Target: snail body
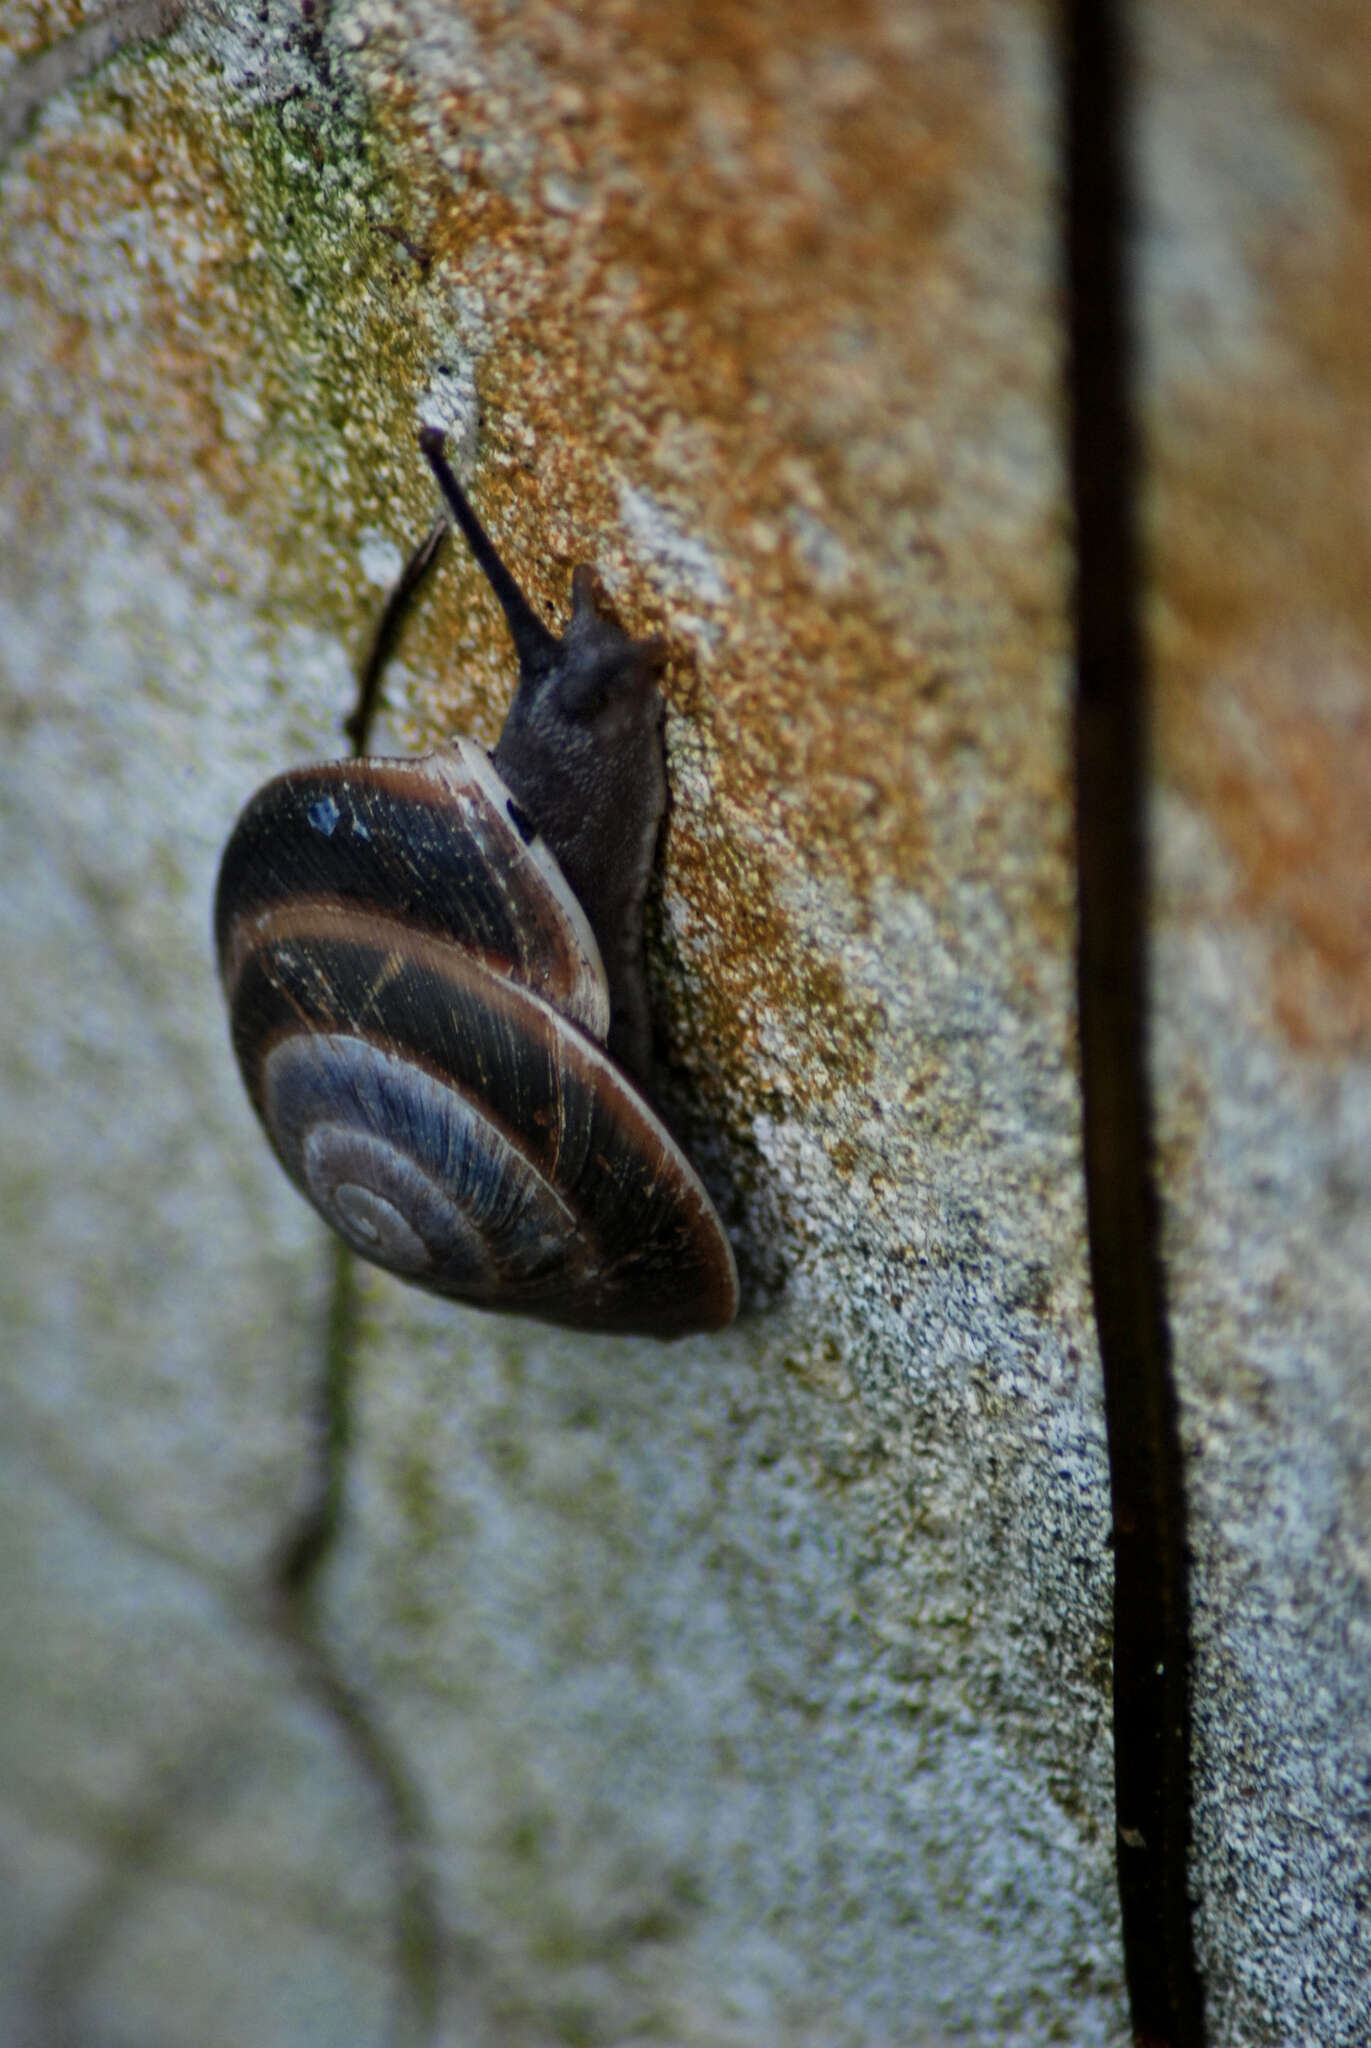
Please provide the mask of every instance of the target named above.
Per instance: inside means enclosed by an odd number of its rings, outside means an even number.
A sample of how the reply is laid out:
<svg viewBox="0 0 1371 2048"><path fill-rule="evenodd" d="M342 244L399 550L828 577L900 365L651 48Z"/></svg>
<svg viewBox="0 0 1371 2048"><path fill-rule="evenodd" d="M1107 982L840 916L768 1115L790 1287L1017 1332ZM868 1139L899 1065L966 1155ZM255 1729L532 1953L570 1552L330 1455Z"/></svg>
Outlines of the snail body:
<svg viewBox="0 0 1371 2048"><path fill-rule="evenodd" d="M462 738L415 759L356 758L291 771L270 781L245 806L223 855L216 901L216 942L235 1052L253 1105L286 1171L327 1222L360 1254L433 1292L562 1325L665 1336L724 1326L736 1313L737 1283L730 1246L702 1182L642 1092L649 1049L641 912L665 791L655 645L632 640L594 610L588 570L573 578L573 619L560 640L545 629L508 576L442 458L441 437L426 429L424 449L512 625L521 679L494 757Z"/></svg>

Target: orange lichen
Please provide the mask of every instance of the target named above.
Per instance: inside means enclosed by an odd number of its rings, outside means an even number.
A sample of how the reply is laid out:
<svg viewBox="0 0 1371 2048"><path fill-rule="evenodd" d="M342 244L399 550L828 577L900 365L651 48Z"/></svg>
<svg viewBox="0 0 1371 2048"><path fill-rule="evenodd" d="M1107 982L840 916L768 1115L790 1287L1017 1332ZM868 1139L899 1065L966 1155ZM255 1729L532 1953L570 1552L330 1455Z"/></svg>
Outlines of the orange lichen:
<svg viewBox="0 0 1371 2048"><path fill-rule="evenodd" d="M66 374L101 384L104 413L128 439L127 472L174 521L190 518L180 474L194 464L261 541L268 602L364 641L375 598L356 575L360 533L419 534L430 496L413 444L414 410L444 331L477 359L482 417L472 492L501 546L549 617L563 618L570 567L589 558L630 630L664 630L674 653L668 686L709 751L709 830L681 793L667 845L671 881L709 941L710 1039L722 1069L755 1078L772 1061L760 1031L781 1019L789 1088L810 1100L869 1074L879 1007L846 984L833 936L868 929L878 886L913 888L942 916L968 876L1006 902L1007 984L1034 1005L1041 958L1064 955L1071 922L1065 791L1063 537L1049 430L1055 368L1041 233L1048 167L997 121L1000 33L977 8L913 26L896 15L771 5L745 16L680 5L568 11L537 0L514 16L473 8L474 58L448 76L412 70L395 22L377 15L363 71L373 98L359 131L318 69L309 88L261 111L205 99L173 55L88 88L104 119L44 141L49 176L24 188L36 230L51 233ZM512 676L504 629L465 562L449 557L407 633L420 722L494 738ZM131 219L144 346L104 348L60 263L85 259L60 209L117 237ZM686 570L626 527L625 491L681 539ZM828 927L796 917L791 875L830 893ZM679 1044L693 1038L698 1017L663 945ZM476 309L470 330L448 316L455 294Z"/></svg>
<svg viewBox="0 0 1371 2048"><path fill-rule="evenodd" d="M1261 925L1270 949L1273 1017L1295 1045L1334 1051L1371 1040L1371 847L1365 827L1371 795L1371 436L1371 147L1354 82L1371 62L1371 25L1364 11L1334 4L1321 7L1326 35L1303 17L1276 82L1294 133L1307 123L1328 139L1342 179L1321 229L1322 254L1277 214L1252 232L1244 254L1263 289L1269 348L1251 370L1172 394L1157 415L1154 439L1159 748L1164 772L1210 817L1239 877L1239 908ZM1276 48L1285 48L1285 10L1259 9ZM1241 33L1260 26L1244 7Z"/></svg>
<svg viewBox="0 0 1371 2048"><path fill-rule="evenodd" d="M764 990L810 1047L807 1087L862 1073L868 1027L852 1001L839 1028L811 985L806 938L777 904L768 864L788 856L841 885L859 923L880 876L941 896L949 854L940 818L970 778L980 789L977 866L1018 900L1015 934L1033 939L1011 970L1031 1002L1039 948L1069 945L1071 910L1065 837L1064 554L1050 458L1009 518L1001 478L964 482L1000 457L986 421L1002 409L1043 420L1054 370L1045 297L1010 349L997 342L990 280L1028 214L1020 145L987 119L999 51L974 11L913 31L874 12L835 18L816 3L741 16L682 6L568 13L554 6L469 11L482 44L470 81L439 94L444 129L461 151L457 192L427 184L426 246L480 298L495 343L483 364L482 505L547 609L564 604L566 571L585 552L630 598L627 625L665 628L682 657L708 663L691 709L708 723L721 814L767 820L774 852L749 844L725 890L715 849L697 847L685 816L671 834L672 876L710 927L725 1043ZM630 478L708 546L728 589L723 605L678 588L655 597L640 560L620 546L619 485ZM1009 192L986 247L960 244L963 194L977 183ZM413 152L414 95L404 92L382 114ZM500 152L506 126L535 148L510 174ZM684 622L696 612L724 628L704 655Z"/></svg>

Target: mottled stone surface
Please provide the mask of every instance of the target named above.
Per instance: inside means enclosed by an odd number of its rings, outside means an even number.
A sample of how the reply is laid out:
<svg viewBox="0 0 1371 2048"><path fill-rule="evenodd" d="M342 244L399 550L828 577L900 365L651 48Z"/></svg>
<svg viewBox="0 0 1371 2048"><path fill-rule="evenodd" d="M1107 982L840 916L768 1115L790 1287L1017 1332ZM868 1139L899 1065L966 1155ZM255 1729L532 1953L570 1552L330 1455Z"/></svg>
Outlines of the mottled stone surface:
<svg viewBox="0 0 1371 2048"><path fill-rule="evenodd" d="M331 9L217 7L49 100L4 167L0 283L4 1431L0 1827L0 2033L86 2041L1121 2042L1125 2033L1111 1857L1107 1507L1100 1394L1085 1278L1072 1043L1070 825L1048 48L1035 10L472 6L339 0ZM1199 1560L1197 1923L1217 2041L1356 2040L1366 1756L1364 630L1364 392L1352 14L1297 31L1271 8L1190 25L1153 10L1145 149L1160 672L1158 1056L1171 1281ZM270 770L337 749L353 664L386 583L433 511L413 429L445 424L482 511L549 617L585 558L628 628L668 635L672 809L650 937L662 1099L716 1188L739 1249L748 1313L724 1339L665 1348L571 1338L437 1306L367 1278L352 1324L331 1320L332 1258L262 1146L228 1060L207 937L215 859L237 805ZM413 621L392 686L394 744L497 730L513 669L495 610L453 550ZM320 1385L352 1360L343 1524L303 1618L272 1597L274 1561L310 1494ZM83 17L5 0L0 92L27 58Z"/></svg>
<svg viewBox="0 0 1371 2048"><path fill-rule="evenodd" d="M6 1869L4 2024L113 2039L579 2041L1117 2041L1123 2036L1109 1798L1106 1498L1098 1381L1087 1317L1070 1036L1063 524L1055 423L1044 51L1036 18L1015 7L898 11L845 25L821 7L709 20L676 10L364 5L215 12L51 101L8 162L0 287L6 480L4 558L7 1424L5 1639L16 1662L0 1749ZM668 634L672 811L651 938L663 1099L712 1177L736 1238L750 1306L728 1338L661 1348L572 1339L430 1305L369 1279L356 1325L345 1517L300 1638L271 1599L272 1564L311 1485L311 1421L328 1357L329 1256L261 1145L228 1063L206 936L215 855L237 805L268 770L336 747L352 657L432 498L413 440L420 417L447 425L482 510L550 616L584 557L630 628ZM392 690L401 736L496 731L512 673L502 625L454 553L416 616ZM11 7L9 43L31 51L62 25Z"/></svg>
<svg viewBox="0 0 1371 2048"><path fill-rule="evenodd" d="M1363 2043L1371 2032L1371 1937L1365 1876L1371 1859L1371 1375L1371 838L1371 225L1365 91L1371 72L1371 20L1355 6L1214 5L1146 9L1144 131L1149 430L1156 582L1152 619L1159 688L1154 836L1160 886L1155 1057L1171 1292L1196 1565L1197 1931L1213 2043Z"/></svg>

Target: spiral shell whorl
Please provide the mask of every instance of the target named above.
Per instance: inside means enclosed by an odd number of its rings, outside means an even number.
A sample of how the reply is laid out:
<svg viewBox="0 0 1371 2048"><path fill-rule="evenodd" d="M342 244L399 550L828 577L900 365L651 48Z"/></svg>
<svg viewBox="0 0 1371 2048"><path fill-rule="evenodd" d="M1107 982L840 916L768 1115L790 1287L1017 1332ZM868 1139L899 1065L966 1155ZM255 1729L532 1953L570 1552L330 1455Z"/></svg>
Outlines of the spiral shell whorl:
<svg viewBox="0 0 1371 2048"><path fill-rule="evenodd" d="M575 1216L563 1199L478 1104L396 1054L357 1038L323 1032L281 1039L262 1064L263 1111L285 1166L328 1222L360 1253L413 1280L477 1300L587 1261L574 1255L579 1239Z"/></svg>
<svg viewBox="0 0 1371 2048"><path fill-rule="evenodd" d="M253 803L243 817L248 846L230 842L218 909L221 960L237 1056L253 1103L287 1172L325 1219L361 1254L432 1291L570 1326L668 1336L727 1324L736 1308L731 1251L699 1178L649 1105L586 1030L525 984L512 963L362 901L345 839L346 891L331 895L309 808L269 789L272 831L261 837ZM276 886L297 861L288 841L304 834L311 894ZM316 792L318 771L304 770L304 790Z"/></svg>

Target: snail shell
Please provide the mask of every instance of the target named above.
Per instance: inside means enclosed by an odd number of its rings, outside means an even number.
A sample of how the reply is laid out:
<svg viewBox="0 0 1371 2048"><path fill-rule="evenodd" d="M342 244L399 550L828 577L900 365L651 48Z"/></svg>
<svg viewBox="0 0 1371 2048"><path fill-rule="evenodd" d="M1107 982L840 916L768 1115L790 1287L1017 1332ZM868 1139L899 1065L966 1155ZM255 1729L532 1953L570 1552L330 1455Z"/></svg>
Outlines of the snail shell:
<svg viewBox="0 0 1371 2048"><path fill-rule="evenodd" d="M264 785L243 810L223 855L216 902L216 939L235 1052L253 1105L287 1173L330 1225L360 1254L437 1294L574 1327L669 1336L728 1324L738 1305L733 1255L702 1182L629 1073L647 1068L647 1008L641 956L641 906L665 791L654 647L631 640L593 610L588 572L577 570L569 630L557 641L524 603L442 460L441 437L428 433L424 447L474 548L509 614L521 660L521 681L494 757L462 738L417 759L352 759L291 771Z"/></svg>

